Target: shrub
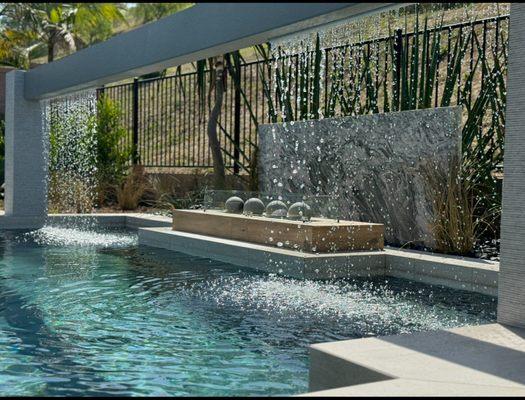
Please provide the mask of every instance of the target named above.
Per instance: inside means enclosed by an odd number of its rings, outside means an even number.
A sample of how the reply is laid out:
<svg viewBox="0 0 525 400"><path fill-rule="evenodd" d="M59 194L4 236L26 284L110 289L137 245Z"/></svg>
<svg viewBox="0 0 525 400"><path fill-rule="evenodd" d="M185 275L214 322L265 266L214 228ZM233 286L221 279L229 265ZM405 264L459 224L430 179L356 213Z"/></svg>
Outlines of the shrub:
<svg viewBox="0 0 525 400"><path fill-rule="evenodd" d="M137 165L132 168L131 173L124 179L122 183L117 186L116 194L119 207L123 210L135 210L138 206L141 199L144 194L148 189L148 182L143 166Z"/></svg>
<svg viewBox="0 0 525 400"><path fill-rule="evenodd" d="M165 209L170 209L174 199L176 199L178 190L180 186L180 181L174 176L170 174L158 174L149 176L150 194L150 199L149 203L156 208Z"/></svg>
<svg viewBox="0 0 525 400"><path fill-rule="evenodd" d="M97 145L96 156L97 176L99 187L99 202L104 202L107 198L109 190L114 186L120 184L125 176L129 160L132 154L132 146L126 145L124 140L128 137L128 132L121 122L122 112L118 104L109 97L102 95L99 99L97 105L97 113L96 117L93 121L96 125L96 139Z"/></svg>
<svg viewBox="0 0 525 400"><path fill-rule="evenodd" d="M88 180L75 174L70 171L50 171L49 178L49 185L48 198L49 212L54 213L66 212L67 213L88 213L92 211L93 204L92 183Z"/></svg>
<svg viewBox="0 0 525 400"><path fill-rule="evenodd" d="M490 229L493 216L489 210L480 215L476 211L479 207L479 202L483 200L477 196L478 189L472 184L472 180L457 158L454 158L450 163L450 168L448 173L438 166L429 164L424 167L423 172L427 184L425 187L426 193L432 204L432 216L431 227L435 240L435 250L442 253L462 255L472 255L475 242L486 230Z"/></svg>
<svg viewBox="0 0 525 400"><path fill-rule="evenodd" d="M132 151L125 143L128 133L121 121L122 113L118 104L108 97L103 95L98 99L96 115L92 113L92 109L80 101L65 112L61 111L61 103L53 104L49 114L49 138L50 142L49 153L49 207L52 212L90 212L98 196L99 205L104 204L108 198L115 198L115 187L123 181Z"/></svg>
<svg viewBox="0 0 525 400"><path fill-rule="evenodd" d="M74 102L67 110L62 110L62 103L55 103L50 106L49 115L49 175L48 204L50 212L91 212L96 194L96 161L95 157L96 147L95 128L91 121L90 108L87 103L81 102Z"/></svg>
<svg viewBox="0 0 525 400"><path fill-rule="evenodd" d="M457 174L457 168L454 167L448 176L441 174L439 168L432 177L429 187L433 193L433 214L432 229L436 242L435 249L440 252L466 255L471 253L475 240L475 226L473 212L473 202L461 180Z"/></svg>

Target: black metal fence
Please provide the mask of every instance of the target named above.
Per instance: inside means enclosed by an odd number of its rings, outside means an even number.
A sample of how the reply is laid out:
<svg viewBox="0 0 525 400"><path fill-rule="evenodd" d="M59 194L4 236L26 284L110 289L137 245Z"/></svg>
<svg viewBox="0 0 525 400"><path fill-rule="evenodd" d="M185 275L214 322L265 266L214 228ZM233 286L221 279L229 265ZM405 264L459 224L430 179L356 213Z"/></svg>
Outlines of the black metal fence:
<svg viewBox="0 0 525 400"><path fill-rule="evenodd" d="M206 131L208 108L199 102L197 79L197 73L193 72L145 80L134 79L134 83L104 87L97 90L119 103L123 113L123 123L130 132L125 145L135 144L137 151L136 162L147 167L212 167L212 161ZM395 86L402 80L402 52L410 48L409 43L422 40L419 57L423 70L431 68L428 47L425 54L423 31L405 33L398 29L394 35L342 46L323 49L324 72L320 86L320 111L324 116L334 116L389 111L393 111L391 97L399 96L403 89ZM272 60L242 63L239 73L240 88L235 85L231 77L227 77L222 113L219 118L219 138L227 167L235 174L247 169L257 146L256 125L273 121L268 109L272 102L280 115L283 111L278 106L283 103L273 88L274 68L284 66ZM445 83L444 78L454 62L454 38L468 37L469 43L464 43L466 49L459 64L459 72L451 102L461 104L466 75L477 66L480 59L488 56L484 49L492 48L495 57L506 48L508 37L508 15L430 29L426 33L437 31L442 36L433 91L433 102L426 106L441 106ZM330 105L336 88L333 82L337 74L329 72L342 68L350 74L361 69L366 61L367 76L358 79L358 85L353 89L357 94L351 109L343 108L344 104ZM287 65L297 64L290 72L290 77L287 81L288 91L294 98L291 112L295 113L294 119L316 118L315 113L301 114L301 94L297 92L299 84L299 59L296 55ZM471 85L469 104L473 102L484 84L486 68L479 68L479 74ZM207 95L205 104L213 104L214 93L210 89L211 73L206 69L205 74L204 90ZM399 109L418 108L417 104L400 104ZM264 88L265 83L270 89L271 102ZM372 102L366 91L376 93ZM310 85L306 95L311 96L312 91ZM466 37L466 31L475 33Z"/></svg>

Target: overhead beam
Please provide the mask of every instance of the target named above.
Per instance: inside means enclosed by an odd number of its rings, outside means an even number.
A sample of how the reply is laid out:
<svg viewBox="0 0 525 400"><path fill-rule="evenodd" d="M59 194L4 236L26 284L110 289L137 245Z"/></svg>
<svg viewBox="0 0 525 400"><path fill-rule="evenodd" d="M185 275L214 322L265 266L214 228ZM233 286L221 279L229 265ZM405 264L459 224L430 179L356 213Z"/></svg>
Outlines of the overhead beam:
<svg viewBox="0 0 525 400"><path fill-rule="evenodd" d="M99 86L124 79L161 70L165 68L190 62L262 43L272 39L339 20L401 6L397 3L221 3L203 3L126 33L120 34L106 41L81 50L71 55L51 63L40 66L27 72L24 92L26 99L34 100L52 97L92 87Z"/></svg>

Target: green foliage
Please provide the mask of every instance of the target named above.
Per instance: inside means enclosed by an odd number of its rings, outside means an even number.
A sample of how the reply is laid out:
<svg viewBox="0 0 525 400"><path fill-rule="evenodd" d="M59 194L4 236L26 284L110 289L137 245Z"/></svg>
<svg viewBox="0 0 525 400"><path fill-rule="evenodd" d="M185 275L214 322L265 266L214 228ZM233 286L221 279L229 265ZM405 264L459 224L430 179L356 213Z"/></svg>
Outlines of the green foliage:
<svg viewBox="0 0 525 400"><path fill-rule="evenodd" d="M3 33L0 37L0 59L5 64L28 68L32 57L47 53L49 61L53 61L59 49L66 53L75 52L79 48L109 38L113 32L113 22L125 22L118 3L3 3L2 14Z"/></svg>
<svg viewBox="0 0 525 400"><path fill-rule="evenodd" d="M132 146L125 146L128 131L123 126L121 121L122 113L118 103L106 96L102 95L99 99L97 105L97 114L91 123L95 125L95 131L97 147L96 154L96 161L98 180L100 184L109 185L120 183L126 172L133 150Z"/></svg>
<svg viewBox="0 0 525 400"><path fill-rule="evenodd" d="M60 104L51 102L48 115L50 148L49 149L49 175L48 204L51 212L91 212L95 195L94 191L95 167L95 129L90 123L90 116L86 112L86 108L81 105L72 108L66 112L61 109Z"/></svg>
<svg viewBox="0 0 525 400"><path fill-rule="evenodd" d="M97 195L99 205L103 204L109 199L115 200L116 190L124 179L132 151L131 146L126 146L128 134L121 121L122 113L117 103L102 94L97 103L97 113L91 116L85 108L72 109L64 113L59 104L50 104L49 121L50 125L49 134L50 145L49 150L49 169L50 175L49 196L50 210L60 212L89 212L95 203Z"/></svg>
<svg viewBox="0 0 525 400"><path fill-rule="evenodd" d="M136 5L130 9L130 14L135 18L141 23L145 23L157 20L161 18L180 11L192 6L194 3L136 3Z"/></svg>
<svg viewBox="0 0 525 400"><path fill-rule="evenodd" d="M122 17L118 14L112 15L107 18L98 17L94 21L90 22L89 19L79 18L74 30L77 42L82 47L101 42L110 38L113 34L115 21L122 21Z"/></svg>
<svg viewBox="0 0 525 400"><path fill-rule="evenodd" d="M56 105L50 106L49 121L50 125L49 138L50 143L49 154L49 171L61 173L66 172L79 176L84 176L94 168L96 162L95 155L95 128L88 116L83 119L79 116L77 112L63 113L56 109Z"/></svg>
<svg viewBox="0 0 525 400"><path fill-rule="evenodd" d="M279 62L275 64L274 72L275 80L275 93L278 104L274 104L270 83L266 81L265 76L271 76L270 70L268 74L260 74L263 83L264 93L267 99L270 113L274 122L280 121L284 122L289 121L311 119L318 119L321 106L321 83L323 79L321 75L321 65L323 57L318 33L315 42L315 47L312 52L307 48L305 52L297 55L297 68L293 68L294 57L289 55L283 56L281 49L277 49ZM270 68L273 64L270 54L260 45L258 51ZM299 101L295 98L290 88L294 83L298 85ZM324 110L330 114L331 110ZM280 114L277 110L281 110Z"/></svg>
<svg viewBox="0 0 525 400"><path fill-rule="evenodd" d="M192 6L194 3L139 3L128 9L121 3L100 3L0 3L1 26L0 39L0 64L12 66L19 68L28 69L32 60L47 55L49 61L53 61L57 55L67 54L89 45L103 41L111 37L121 25L134 26L150 22Z"/></svg>
<svg viewBox="0 0 525 400"><path fill-rule="evenodd" d="M38 44L34 44L35 36L33 32L21 32L7 28L0 31L0 65L13 67L19 69L29 69L31 56Z"/></svg>

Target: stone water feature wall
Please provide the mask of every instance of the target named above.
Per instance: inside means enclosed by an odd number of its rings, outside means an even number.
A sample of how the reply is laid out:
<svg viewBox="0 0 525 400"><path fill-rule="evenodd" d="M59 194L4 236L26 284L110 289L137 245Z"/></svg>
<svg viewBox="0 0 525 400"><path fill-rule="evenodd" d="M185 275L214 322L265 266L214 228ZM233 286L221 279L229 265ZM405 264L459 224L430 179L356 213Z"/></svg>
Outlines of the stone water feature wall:
<svg viewBox="0 0 525 400"><path fill-rule="evenodd" d="M421 246L432 247L434 243L431 227L432 204L426 189L427 185L428 166L448 173L451 158L460 155L461 131L461 109L457 107L440 108L317 120L261 125L259 129L259 160L260 190L279 194L290 192L308 195L330 195L333 199L333 205L342 219L377 222L385 224L385 239L388 244L400 245L411 242Z"/></svg>

